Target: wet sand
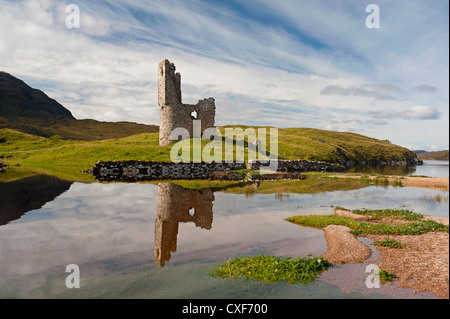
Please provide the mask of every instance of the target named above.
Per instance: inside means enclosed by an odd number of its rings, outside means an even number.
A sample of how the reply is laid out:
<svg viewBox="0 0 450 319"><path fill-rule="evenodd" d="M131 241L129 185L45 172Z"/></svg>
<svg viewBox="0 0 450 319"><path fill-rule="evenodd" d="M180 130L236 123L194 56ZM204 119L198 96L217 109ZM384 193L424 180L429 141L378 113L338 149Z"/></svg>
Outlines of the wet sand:
<svg viewBox="0 0 450 319"><path fill-rule="evenodd" d="M376 247L378 258L372 261L381 269L390 271L396 275L396 284L402 288L411 288L414 292L431 292L440 298L449 298L449 233L439 232L432 232L419 235L370 235L364 236L374 240L381 240L385 238L390 238L406 245L405 248ZM346 263L353 264L367 261L372 254L372 250L366 245L361 242L354 236L350 234L350 228L343 226L331 225L323 228L329 249L322 256L333 263ZM423 218L449 225L449 218L427 216Z"/></svg>
<svg viewBox="0 0 450 319"><path fill-rule="evenodd" d="M325 237L327 241L328 247L328 251L321 256L333 264L354 263L362 262L366 260L371 256L372 252L370 248L361 242L354 236L350 233L351 229L345 226L337 225L329 225L323 229Z"/></svg>
<svg viewBox="0 0 450 319"><path fill-rule="evenodd" d="M376 176L366 176L364 177L372 180L381 179L388 179L389 184L400 185L398 186L409 187L422 188L438 190L449 191L449 178L435 177L420 177L398 176L382 176L384 177ZM359 179L364 175L357 175L338 174L334 175L330 175L330 177L345 178L350 178Z"/></svg>
<svg viewBox="0 0 450 319"><path fill-rule="evenodd" d="M424 177L404 177L404 179L400 179L401 185L407 187L412 187L432 189L439 190L449 190L449 178ZM390 183L398 179L398 177L394 178L395 177L389 177L388 179Z"/></svg>

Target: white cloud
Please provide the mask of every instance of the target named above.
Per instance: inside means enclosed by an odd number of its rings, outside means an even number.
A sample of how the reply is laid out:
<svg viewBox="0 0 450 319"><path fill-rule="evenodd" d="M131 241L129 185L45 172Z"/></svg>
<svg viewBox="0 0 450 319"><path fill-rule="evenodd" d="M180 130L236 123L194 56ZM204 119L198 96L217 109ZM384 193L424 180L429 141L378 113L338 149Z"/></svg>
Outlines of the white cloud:
<svg viewBox="0 0 450 319"><path fill-rule="evenodd" d="M320 94L323 95L347 96L361 96L365 97L374 98L377 100L396 100L392 95L377 91L371 90L361 87L353 87L345 88L340 86L334 85L330 85L332 86L328 86L321 90Z"/></svg>
<svg viewBox="0 0 450 319"><path fill-rule="evenodd" d="M380 119L399 118L408 119L431 120L435 120L441 118L442 112L437 109L434 109L427 106L419 105L418 106L414 106L408 109L402 110L395 110L389 109L373 112L370 113L376 118Z"/></svg>
<svg viewBox="0 0 450 319"><path fill-rule="evenodd" d="M437 109L433 109L427 106L424 106L420 105L418 106L414 106L409 110L407 111L405 115L407 118L418 119L437 119L441 116L442 112Z"/></svg>
<svg viewBox="0 0 450 319"><path fill-rule="evenodd" d="M90 35L97 36L104 36L108 34L110 30L110 23L104 20L97 17L95 17L85 13L83 13L80 17L80 29Z"/></svg>
<svg viewBox="0 0 450 319"><path fill-rule="evenodd" d="M280 1L240 2L237 9L224 3L206 3L202 1L152 1L151 5L138 0L112 1L107 5L99 2L80 1L81 29L66 29L65 24L65 5L53 0L12 2L0 0L0 68L24 80L42 84L42 89L70 109L77 118L89 117L101 120L126 120L158 125L157 86L157 65L164 57L174 62L182 76L183 99L185 103L195 103L200 99L211 96L216 98L218 124L254 123L284 127L301 126L323 128L330 124L337 129L363 132L375 137L383 124L383 137L408 144L416 132L413 128L404 136L398 133L393 121L407 119L411 122L434 118L433 123L448 131L448 78L448 26L448 18L441 13L446 2L438 2L431 7L423 1L403 2L380 1L381 29L375 30L365 28L365 5L356 0L340 4L333 1ZM431 133L421 133L431 138Z"/></svg>

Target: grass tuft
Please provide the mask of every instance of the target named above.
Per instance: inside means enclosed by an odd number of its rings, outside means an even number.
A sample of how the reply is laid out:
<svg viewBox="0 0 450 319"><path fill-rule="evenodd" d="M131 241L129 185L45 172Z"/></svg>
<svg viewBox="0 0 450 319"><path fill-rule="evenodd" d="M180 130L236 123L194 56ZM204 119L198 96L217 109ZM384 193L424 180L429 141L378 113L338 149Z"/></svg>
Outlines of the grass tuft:
<svg viewBox="0 0 450 319"><path fill-rule="evenodd" d="M399 242L393 239L389 238L386 238L382 240L378 240L374 242L374 245L380 247L400 248L399 249L406 247L406 245Z"/></svg>
<svg viewBox="0 0 450 319"><path fill-rule="evenodd" d="M365 209L363 210L352 210L353 213L361 215L372 216L374 220L381 220L382 218L399 219L399 220L414 221L422 219L424 215L418 214L411 210L399 209L391 209L375 210L371 210Z"/></svg>
<svg viewBox="0 0 450 319"><path fill-rule="evenodd" d="M325 259L314 256L294 259L287 257L280 257L264 255L259 255L254 257L242 258L236 258L218 266L217 269L209 274L213 277L230 278L243 277L247 280L254 280L269 283L287 282L291 284L299 283L306 284L313 282L318 277L319 273L327 269L333 265Z"/></svg>
<svg viewBox="0 0 450 319"><path fill-rule="evenodd" d="M392 282L397 276L391 272L389 271L383 270L379 270L379 277L382 283L383 282Z"/></svg>

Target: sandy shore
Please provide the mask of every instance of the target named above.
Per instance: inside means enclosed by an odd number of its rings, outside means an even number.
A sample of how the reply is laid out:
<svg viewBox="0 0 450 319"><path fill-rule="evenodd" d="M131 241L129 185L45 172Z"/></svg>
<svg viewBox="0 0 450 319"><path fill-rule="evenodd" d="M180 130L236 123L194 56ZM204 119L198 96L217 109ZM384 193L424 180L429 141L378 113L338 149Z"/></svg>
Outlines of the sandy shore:
<svg viewBox="0 0 450 319"><path fill-rule="evenodd" d="M390 238L407 245L403 248L377 247L379 258L371 262L377 264L380 269L389 270L397 276L395 284L403 288L411 288L416 291L431 292L441 298L449 299L449 233L436 232L419 235L404 235L400 236L384 235L370 235L364 236L376 240L381 240L385 238ZM322 256L333 263L359 263L368 260L372 254L372 250L367 246L359 241L356 237L350 234L350 228L343 226L331 225L324 228L324 234L328 244L328 250ZM431 219L444 224L449 225L449 218L425 216L426 219ZM336 213L342 215L341 211Z"/></svg>
<svg viewBox="0 0 450 319"><path fill-rule="evenodd" d="M402 186L409 187L425 188L429 189L444 190L449 190L449 178L424 177L404 177L404 179L400 179ZM398 179L398 177L389 177L388 179L390 183Z"/></svg>
<svg viewBox="0 0 450 319"><path fill-rule="evenodd" d="M398 176L387 176L380 179L387 179L390 184L400 184L405 187L411 187L431 189L449 191L449 178L425 177L420 177ZM332 175L329 177L347 178L351 178L360 179L361 176L348 175L344 174L338 174L336 175ZM380 177L376 176L364 176L372 180L375 180Z"/></svg>
<svg viewBox="0 0 450 319"><path fill-rule="evenodd" d="M324 230L324 234L328 244L328 251L321 256L333 264L354 263L362 262L368 259L372 253L371 249L356 239L356 237L350 234L351 229L345 226L337 225L329 225L322 230Z"/></svg>
<svg viewBox="0 0 450 319"><path fill-rule="evenodd" d="M388 237L406 245L406 247L400 249L384 247L377 247L380 253L380 260L379 267L384 270L388 270L397 275L399 283L399 287L406 288L412 288L418 291L433 292L437 297L449 299L449 233L437 232L435 233L427 233L420 235L386 236L374 235L366 236L375 240L380 240Z"/></svg>

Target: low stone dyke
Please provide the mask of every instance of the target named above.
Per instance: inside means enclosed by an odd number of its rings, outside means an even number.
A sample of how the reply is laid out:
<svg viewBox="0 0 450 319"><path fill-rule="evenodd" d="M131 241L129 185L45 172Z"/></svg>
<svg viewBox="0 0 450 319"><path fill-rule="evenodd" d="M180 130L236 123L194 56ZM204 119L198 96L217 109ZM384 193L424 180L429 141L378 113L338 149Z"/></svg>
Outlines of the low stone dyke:
<svg viewBox="0 0 450 319"><path fill-rule="evenodd" d="M288 173L278 173L260 174L256 174L248 173L247 175L247 179L249 182L260 181L266 181L287 180L303 180L307 177L300 172L290 172Z"/></svg>
<svg viewBox="0 0 450 319"><path fill-rule="evenodd" d="M101 161L96 164L92 171L93 174L98 181L115 181L130 182L160 180L193 180L197 179L202 180L244 180L247 174L229 171L246 170L246 163L226 162L214 162L208 163L204 162L198 163L189 162L183 163L144 161L109 161L103 162Z"/></svg>
<svg viewBox="0 0 450 319"><path fill-rule="evenodd" d="M318 172L343 172L347 170L345 166L337 164L333 164L317 161L291 160L276 160L272 160L272 166L276 163L277 172L311 172L309 171ZM268 163L263 161L255 160L250 160L247 167L248 169L257 170L264 170L265 167L268 167Z"/></svg>
<svg viewBox="0 0 450 319"><path fill-rule="evenodd" d="M351 167L355 165L361 165L382 166L412 166L423 165L424 163L423 161L416 158L404 158L403 160L399 161L391 160L393 161L376 160L378 161L363 161L355 162L349 161L344 163L344 165Z"/></svg>
<svg viewBox="0 0 450 319"><path fill-rule="evenodd" d="M338 165L320 162L298 161L278 161L278 167L277 172L266 174L241 173L236 171L248 169L257 170L264 169L265 162L254 161L250 161L247 166L245 163L227 162L195 163L191 162L181 163L166 162L144 161L98 161L91 172L98 181L109 182L130 182L164 180L205 180L242 181L246 180L251 181L277 180L288 179L302 179L306 178L300 173L309 171L332 172L338 172L345 171L345 167Z"/></svg>

